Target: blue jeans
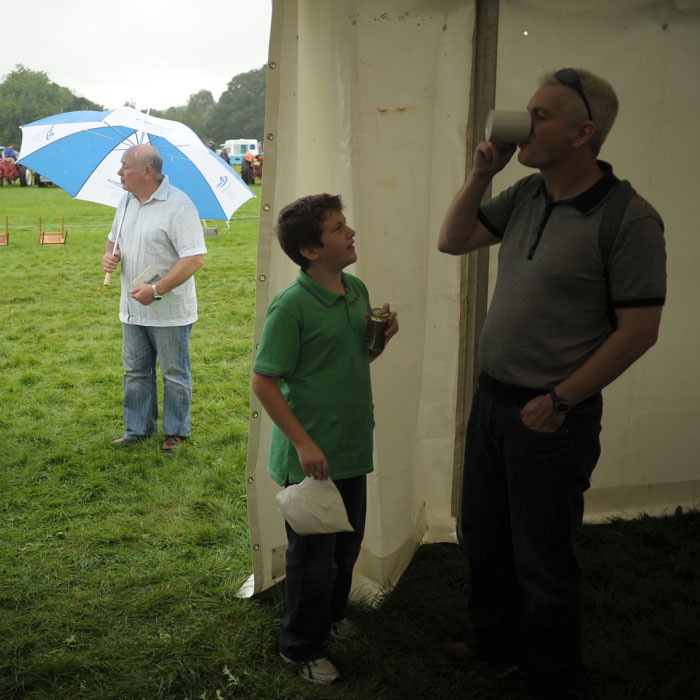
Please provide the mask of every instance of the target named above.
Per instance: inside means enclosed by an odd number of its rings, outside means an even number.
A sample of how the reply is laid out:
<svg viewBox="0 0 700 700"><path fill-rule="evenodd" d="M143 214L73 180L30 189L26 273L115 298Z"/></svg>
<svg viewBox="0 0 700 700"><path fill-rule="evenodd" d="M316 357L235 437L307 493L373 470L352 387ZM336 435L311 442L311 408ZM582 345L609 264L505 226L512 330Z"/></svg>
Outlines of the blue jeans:
<svg viewBox="0 0 700 700"><path fill-rule="evenodd" d="M366 478L365 475L334 481L343 498L349 521L356 531L303 536L297 535L286 522L288 545L286 556L286 587L285 591L286 613L281 625L279 649L284 655L295 661L307 661L327 656L325 644L329 636L331 624L343 617L351 586L353 568L359 554L364 532L366 508Z"/></svg>
<svg viewBox="0 0 700 700"><path fill-rule="evenodd" d="M131 438L144 437L156 432L158 427L158 400L156 366L157 357L163 379L163 430L166 435L190 436L190 411L192 388L189 343L192 325L165 327L153 327L122 323L123 327L124 405L125 436Z"/></svg>
<svg viewBox="0 0 700 700"><path fill-rule="evenodd" d="M521 661L539 697L560 700L578 700L583 697L580 673L581 667L582 583L574 542L582 524L584 491L589 487L589 479L600 454L599 438L603 402L599 394L571 410L557 433L539 433L523 426L519 409L526 401L509 401L478 388L473 404L467 431L460 526L469 562L471 627L468 639L476 654L487 660L499 662Z"/></svg>

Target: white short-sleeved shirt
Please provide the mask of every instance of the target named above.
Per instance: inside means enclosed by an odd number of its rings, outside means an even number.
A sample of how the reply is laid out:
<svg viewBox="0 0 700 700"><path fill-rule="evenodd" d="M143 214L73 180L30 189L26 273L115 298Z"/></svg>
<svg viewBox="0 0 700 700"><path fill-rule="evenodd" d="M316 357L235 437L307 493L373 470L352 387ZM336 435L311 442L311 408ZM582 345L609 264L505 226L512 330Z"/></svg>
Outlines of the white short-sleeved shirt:
<svg viewBox="0 0 700 700"><path fill-rule="evenodd" d="M121 230L117 246L121 251L121 294L119 319L124 323L149 326L175 326L191 324L197 320L197 303L194 275L170 292L175 297L160 309L157 301L147 307L132 299L128 293L130 282L152 265L162 279L181 258L207 253L204 241L203 231L196 207L185 193L170 185L166 175L156 191L143 205L134 195L126 193L118 206L109 237L110 241L114 242L121 224Z"/></svg>

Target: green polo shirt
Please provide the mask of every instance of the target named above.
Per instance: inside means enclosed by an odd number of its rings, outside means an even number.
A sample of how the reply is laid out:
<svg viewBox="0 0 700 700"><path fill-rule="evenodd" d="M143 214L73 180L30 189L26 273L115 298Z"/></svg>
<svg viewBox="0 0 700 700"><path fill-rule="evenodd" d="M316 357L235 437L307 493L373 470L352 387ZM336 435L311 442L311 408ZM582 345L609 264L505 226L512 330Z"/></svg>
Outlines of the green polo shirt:
<svg viewBox="0 0 700 700"><path fill-rule="evenodd" d="M270 305L253 369L256 373L279 378L278 386L295 416L326 456L332 480L341 479L367 474L373 470L372 453L373 410L368 351L364 338L366 323L365 313L371 310L366 286L357 278L347 273L342 274L346 294L337 294L318 284L301 271L297 280L277 295ZM275 424L272 429L268 474L280 485L300 482L305 478L295 448Z"/></svg>

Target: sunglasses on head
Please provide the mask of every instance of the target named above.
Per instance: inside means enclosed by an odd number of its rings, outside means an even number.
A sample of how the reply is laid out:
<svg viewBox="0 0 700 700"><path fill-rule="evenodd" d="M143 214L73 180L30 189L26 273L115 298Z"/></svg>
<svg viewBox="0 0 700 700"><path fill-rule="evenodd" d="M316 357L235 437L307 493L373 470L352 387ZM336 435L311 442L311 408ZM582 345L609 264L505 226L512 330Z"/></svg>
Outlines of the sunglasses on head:
<svg viewBox="0 0 700 700"><path fill-rule="evenodd" d="M593 121L591 110L583 89L580 77L576 70L572 68L567 68L557 71L554 76L558 82L576 91L583 101L587 111L588 119Z"/></svg>

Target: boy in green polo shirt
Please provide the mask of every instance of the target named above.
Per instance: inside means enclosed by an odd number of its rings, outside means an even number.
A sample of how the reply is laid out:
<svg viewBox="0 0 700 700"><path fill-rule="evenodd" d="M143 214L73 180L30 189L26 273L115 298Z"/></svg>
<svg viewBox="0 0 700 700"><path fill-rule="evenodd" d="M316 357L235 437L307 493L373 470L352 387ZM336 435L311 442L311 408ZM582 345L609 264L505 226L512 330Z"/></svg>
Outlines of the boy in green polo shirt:
<svg viewBox="0 0 700 700"><path fill-rule="evenodd" d="M283 208L278 219L278 238L285 253L302 268L296 281L277 295L270 305L253 369L252 388L273 421L268 472L280 486L301 482L307 476L317 479L332 479L340 492L354 532L300 536L287 523L286 588L286 614L281 625L279 652L285 661L297 667L302 676L315 683L332 683L340 675L328 657L325 643L330 636L351 637L355 630L344 612L363 535L366 507L366 474L373 470L372 453L373 408L369 364L373 359L363 338L370 306L368 291L360 279L342 271L357 260L354 244L355 232L347 225L340 196L321 194L301 198ZM385 303L384 308L390 315L385 335L387 341L399 330L396 315Z"/></svg>

